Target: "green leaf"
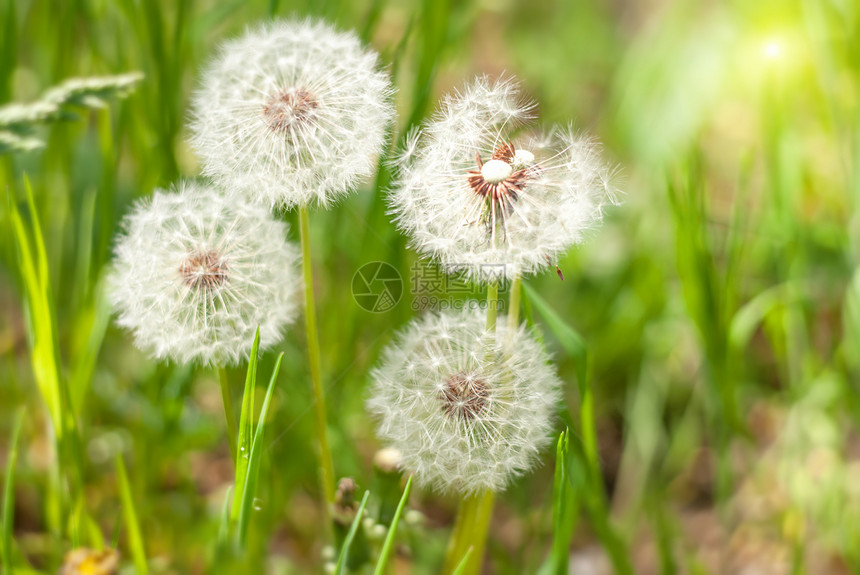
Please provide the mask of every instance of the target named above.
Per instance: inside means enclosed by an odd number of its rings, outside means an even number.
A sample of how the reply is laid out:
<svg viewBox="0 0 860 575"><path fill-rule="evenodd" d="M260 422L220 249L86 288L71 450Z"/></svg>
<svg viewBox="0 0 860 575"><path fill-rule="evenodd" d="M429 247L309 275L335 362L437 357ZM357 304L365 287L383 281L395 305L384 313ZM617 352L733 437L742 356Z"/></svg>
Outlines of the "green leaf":
<svg viewBox="0 0 860 575"><path fill-rule="evenodd" d="M555 473L553 492L553 541L549 556L539 571L539 575L563 575L568 573L570 557L570 544L575 528L579 506L576 496L577 494L568 478L567 464L569 453L569 429L560 434L557 446Z"/></svg>
<svg viewBox="0 0 860 575"><path fill-rule="evenodd" d="M466 571L466 569L469 564L469 560L473 550L471 546L465 553L461 561L457 567L452 573L452 575L463 575Z"/></svg>
<svg viewBox="0 0 860 575"><path fill-rule="evenodd" d="M570 356L574 360L578 382L581 393L587 379L588 363L588 350L584 339L575 329L568 325L528 283L523 282L523 288L530 306L534 308Z"/></svg>
<svg viewBox="0 0 860 575"><path fill-rule="evenodd" d="M765 318L770 313L781 306L790 303L799 299L798 293L801 287L798 282L788 282L765 290L754 297L737 311L732 318L729 334L730 341L735 348L742 349L746 347L754 334L757 327Z"/></svg>
<svg viewBox="0 0 860 575"><path fill-rule="evenodd" d="M148 574L148 569L144 545L130 486L124 462L121 455L116 457L116 468L118 485L127 532L127 541L138 575L144 575Z"/></svg>
<svg viewBox="0 0 860 575"><path fill-rule="evenodd" d="M232 485L227 490L222 504L219 527L217 537L215 551L215 564L217 564L222 553L227 547L230 537L230 531L231 523L230 514L232 495Z"/></svg>
<svg viewBox="0 0 860 575"><path fill-rule="evenodd" d="M47 255L29 180L25 178L25 186L29 211L32 218L32 228L29 232L15 202L10 200L10 212L15 236L17 240L19 257L19 268L25 291L25 307L31 351L31 362L36 382L50 413L58 443L62 440L66 429L64 423L63 394L60 388L60 381L53 310L51 305Z"/></svg>
<svg viewBox="0 0 860 575"><path fill-rule="evenodd" d="M580 432L582 436L582 447L569 450L568 483L574 488L584 485L583 501L588 509L595 530L617 573L624 575L632 572L632 566L623 540L613 528L602 480L602 474L598 458L594 406L594 396L588 368L588 353L584 338L563 320L556 313L528 284L524 284L526 296L558 340L575 361L580 394ZM584 470L576 470L577 466L583 466Z"/></svg>
<svg viewBox="0 0 860 575"><path fill-rule="evenodd" d="M593 473L600 474L597 452L596 430L595 426L593 398L593 391L590 384L588 350L584 338L572 327L565 322L527 283L523 283L524 290L527 298L555 336L574 361L580 398L580 431L582 439L590 464Z"/></svg>
<svg viewBox="0 0 860 575"><path fill-rule="evenodd" d="M394 544L396 532L400 518L408 501L411 490L413 477L411 474L405 486L402 497L392 520L375 569L375 575L383 575L385 571Z"/></svg>
<svg viewBox="0 0 860 575"><path fill-rule="evenodd" d="M2 533L0 537L0 554L2 558L3 572L8 573L13 573L13 539L14 499L15 495L14 490L15 476L18 453L18 443L23 422L24 407L18 409L15 418L6 469L4 495L3 500Z"/></svg>
<svg viewBox="0 0 860 575"><path fill-rule="evenodd" d="M369 498L369 491L365 491L359 508L343 543L335 569L334 575L341 575L347 562L350 547L361 523L361 520Z"/></svg>
<svg viewBox="0 0 860 575"><path fill-rule="evenodd" d="M259 420L250 449L246 476L244 482L239 514L238 535L238 541L240 548L244 547L247 536L247 532L257 486L262 455L262 448L264 432L266 425L267 414L284 355L283 351L279 356L273 371L261 410Z"/></svg>
<svg viewBox="0 0 860 575"><path fill-rule="evenodd" d="M246 376L236 448L235 477L235 487L231 518L234 523L238 521L244 492L244 483L247 478L253 432L254 393L256 384L257 367L260 335L258 326L250 355Z"/></svg>

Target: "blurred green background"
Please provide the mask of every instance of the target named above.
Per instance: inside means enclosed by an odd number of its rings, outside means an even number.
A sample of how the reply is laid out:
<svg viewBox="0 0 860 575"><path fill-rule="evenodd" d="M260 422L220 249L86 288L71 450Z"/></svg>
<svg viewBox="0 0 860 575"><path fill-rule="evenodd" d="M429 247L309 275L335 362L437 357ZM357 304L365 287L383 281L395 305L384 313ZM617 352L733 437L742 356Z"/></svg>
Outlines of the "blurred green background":
<svg viewBox="0 0 860 575"><path fill-rule="evenodd" d="M126 550L113 458L123 454L152 572L215 573L210 551L232 474L215 371L152 363L134 348L128 335L112 325L101 282L119 220L134 200L199 170L185 139L189 98L202 67L221 41L266 18L315 16L356 31L379 52L398 89L395 140L434 109L438 96L482 73L517 75L545 125L570 122L603 142L607 159L618 164L623 206L608 209L606 224L560 263L564 282L551 271L526 281L564 323L581 333L589 349L600 463L614 532L635 573L860 573L860 67L860 4L854 0L628 0L454 1L0 0L0 102L29 102L66 78L140 71L146 76L130 97L38 132L47 144L40 152L0 155L0 459L7 461L15 409L26 406L14 492L14 547L42 572L53 572L76 541L63 536L50 494L54 471L50 419L34 380L28 340L24 285L10 207L27 212L24 173L30 180L46 246L61 379L68 387L81 429L86 508L106 537ZM311 212L322 356L336 472L370 488L376 442L363 407L367 377L382 347L414 314L408 281L416 258L385 214L383 191L390 176L384 167L377 178L334 209ZM254 572L311 573L320 563L321 545L310 396L302 330L296 327L278 348L286 354L270 417L259 501L250 531ZM547 452L544 465L499 497L488 548L487 573L536 573L552 542L553 453ZM426 519L406 529L397 572L436 573L457 502L414 489L411 503ZM349 291L354 272L372 260L392 263L407 280L407 293L394 310L372 315L355 304ZM570 551L572 573L611 573L602 519L582 505ZM576 361L528 305L525 314L541 328L567 386L568 413L579 411ZM261 386L272 370L274 352L261 360ZM557 429L569 423L577 443L579 418L565 413ZM230 372L239 393L245 368Z"/></svg>

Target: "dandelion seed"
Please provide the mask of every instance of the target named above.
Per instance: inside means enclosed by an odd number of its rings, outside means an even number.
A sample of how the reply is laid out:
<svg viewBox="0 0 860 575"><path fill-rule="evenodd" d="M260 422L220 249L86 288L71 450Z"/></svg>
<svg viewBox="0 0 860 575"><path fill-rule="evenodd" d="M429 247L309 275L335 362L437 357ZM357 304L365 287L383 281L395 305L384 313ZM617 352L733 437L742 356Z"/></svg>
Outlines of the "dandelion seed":
<svg viewBox="0 0 860 575"><path fill-rule="evenodd" d="M378 54L362 46L356 34L336 31L321 21L279 21L248 31L243 37L227 42L203 75L202 85L194 97L191 144L202 159L204 172L221 182L224 187L265 205L290 208L297 205L328 204L351 191L361 180L374 173L375 161L384 144L385 132L393 116L392 89L387 74L378 70Z"/></svg>
<svg viewBox="0 0 860 575"><path fill-rule="evenodd" d="M278 342L284 327L295 319L301 287L298 269L299 251L286 242L286 225L273 219L265 208L226 198L214 189L200 183L186 182L178 185L175 194L157 190L152 198L138 203L124 221L124 232L117 241L113 269L110 277L111 299L118 312L118 323L132 331L138 346L157 358L222 365L239 361L248 355L258 324L262 347Z"/></svg>
<svg viewBox="0 0 860 575"><path fill-rule="evenodd" d="M439 113L421 129L411 134L398 164L398 173L388 201L399 228L411 236L411 245L425 256L434 258L449 271L462 271L472 279L483 282L495 281L502 266L506 278L536 272L556 260L571 246L582 242L586 232L600 222L605 204L615 201L611 182L612 170L599 158L599 145L568 128L555 128L543 137L521 132L522 123L530 119L534 105L520 101L517 85L508 79L494 82L482 77L464 90L444 99Z"/></svg>
<svg viewBox="0 0 860 575"><path fill-rule="evenodd" d="M485 330L485 316L478 310L428 316L412 323L384 353L381 366L373 372L374 383L367 408L378 420L377 431L379 438L399 451L399 466L414 473L416 483L469 496L487 489L495 491L503 489L513 477L528 471L534 464L541 449L549 443L561 384L541 346L524 326L509 335L506 321L499 319L495 336Z"/></svg>

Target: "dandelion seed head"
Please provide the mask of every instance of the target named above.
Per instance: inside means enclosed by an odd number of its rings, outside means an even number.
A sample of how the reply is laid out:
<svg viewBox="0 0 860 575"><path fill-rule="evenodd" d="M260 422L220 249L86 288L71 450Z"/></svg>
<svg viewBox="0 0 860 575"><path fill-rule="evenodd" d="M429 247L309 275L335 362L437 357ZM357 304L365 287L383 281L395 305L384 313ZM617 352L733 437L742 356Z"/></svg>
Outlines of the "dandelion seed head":
<svg viewBox="0 0 860 575"><path fill-rule="evenodd" d="M563 255L570 247L582 242L588 232L600 223L605 205L616 202L612 182L613 171L600 157L599 145L568 127L556 127L545 133L534 134L522 128L531 118L535 104L523 101L516 83L511 80L492 81L481 77L472 84L444 99L438 113L423 127L410 133L402 155L394 163L397 173L389 197L390 211L401 230L410 235L412 247L450 271L463 271L469 278L482 282L540 271Z"/></svg>
<svg viewBox="0 0 860 575"><path fill-rule="evenodd" d="M280 341L283 328L296 318L301 287L298 250L286 241L287 225L273 219L265 208L228 198L207 184L183 181L172 191L157 190L152 197L138 203L124 221L124 230L117 240L110 279L110 298L118 314L118 323L131 331L138 346L155 358L197 363L225 365L245 359L250 352L257 325L260 329L261 348Z"/></svg>
<svg viewBox="0 0 860 575"><path fill-rule="evenodd" d="M496 491L504 489L513 478L530 470L534 465L540 452L550 441L561 384L541 346L524 325L509 333L505 320L499 318L495 335L486 331L484 315L478 310L427 315L409 325L384 352L381 364L372 374L373 386L367 405L377 422L377 434L385 444L397 450L401 468L414 473L416 483L443 491L466 495L489 489Z"/></svg>
<svg viewBox="0 0 860 575"><path fill-rule="evenodd" d="M201 159L204 172L220 182L224 188L271 207L290 207L315 204L326 206L353 190L359 182L374 173L375 161L382 148L387 128L393 116L392 88L387 74L379 70L378 54L362 46L354 32L340 32L319 21L275 21L247 31L242 37L226 42L204 73L201 84L192 101L191 144Z"/></svg>

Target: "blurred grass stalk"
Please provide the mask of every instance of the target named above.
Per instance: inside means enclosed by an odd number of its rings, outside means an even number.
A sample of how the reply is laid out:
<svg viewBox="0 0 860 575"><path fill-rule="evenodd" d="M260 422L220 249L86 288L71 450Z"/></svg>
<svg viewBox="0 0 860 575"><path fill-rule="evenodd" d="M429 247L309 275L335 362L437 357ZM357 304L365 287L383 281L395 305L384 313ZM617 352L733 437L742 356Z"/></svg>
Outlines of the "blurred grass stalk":
<svg viewBox="0 0 860 575"><path fill-rule="evenodd" d="M581 441L574 444L572 450L566 441L565 446L569 451L567 455L565 469L568 475L568 482L573 488L572 492L578 494L583 506L589 513L594 531L609 558L615 572L620 575L633 575L632 560L626 542L614 526L599 461L594 408L594 392L591 383L591 372L588 349L582 336L561 318L529 285L524 284L527 301L538 313L575 363L577 381L580 398L579 420ZM564 490L554 490L554 496L562 498ZM554 500L554 507L563 507L565 503ZM560 565L556 563L558 569L567 569ZM556 531L555 537L564 536Z"/></svg>
<svg viewBox="0 0 860 575"><path fill-rule="evenodd" d="M675 227L678 274L689 313L700 334L706 358L706 378L708 389L705 406L717 462L716 492L719 503L727 501L733 490L733 472L729 454L730 443L735 436L744 434L744 427L739 411L736 386L730 359L730 330L734 274L741 250L741 242L736 240L738 225L729 226L735 231L735 236L730 236L722 256L726 259L721 272L719 261L720 256L708 231L706 196L698 157L692 157L686 164L679 182L669 178L667 187Z"/></svg>
<svg viewBox="0 0 860 575"><path fill-rule="evenodd" d="M52 489L47 501L57 504L56 513L48 513L54 520L51 526L58 535L72 528L72 522L68 520L75 515L87 525L93 524L86 513L83 501L83 480L84 466L77 420L73 410L68 380L62 379L57 346L56 319L52 301L48 257L29 179L25 177L24 186L31 223L27 225L14 199L10 195L8 204L18 249L20 275L24 285L25 313L31 351L31 363L37 385L48 409L55 448L56 481L48 482Z"/></svg>
<svg viewBox="0 0 860 575"><path fill-rule="evenodd" d="M18 443L23 422L24 407L18 409L14 422L9 452L6 467L3 497L2 520L0 524L0 564L2 564L4 573L13 573L14 562L13 557L14 504L15 496L14 486L18 455Z"/></svg>
<svg viewBox="0 0 860 575"><path fill-rule="evenodd" d="M308 206L299 206L300 237L304 286L305 318L306 336L314 406L316 439L318 448L321 494L323 498L323 515L327 532L331 531L331 506L334 502L335 494L335 480L332 455L329 448L327 424L325 394L321 379L321 365L319 339L316 315L312 260L311 253Z"/></svg>
<svg viewBox="0 0 860 575"><path fill-rule="evenodd" d="M553 520L553 538L549 556L539 570L539 575L567 575L570 562L570 544L576 527L579 504L574 486L569 477L567 461L570 451L569 430L565 430L560 435L557 443L555 472L554 477L552 514Z"/></svg>

